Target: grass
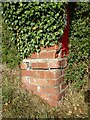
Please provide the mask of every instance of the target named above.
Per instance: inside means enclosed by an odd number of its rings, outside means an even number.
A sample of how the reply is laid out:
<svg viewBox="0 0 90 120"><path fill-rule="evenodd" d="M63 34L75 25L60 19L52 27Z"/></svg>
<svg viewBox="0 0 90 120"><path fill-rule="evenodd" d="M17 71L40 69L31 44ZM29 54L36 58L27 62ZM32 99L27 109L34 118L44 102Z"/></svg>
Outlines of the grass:
<svg viewBox="0 0 90 120"><path fill-rule="evenodd" d="M2 102L3 107L2 107L3 112L2 116L5 118L40 118L62 118L79 117L88 117L87 106L84 102L84 89L80 90L79 92L75 91L71 91L73 90L70 88L67 90L65 99L63 101L61 105L55 108L50 106L44 101L38 97L29 92L24 90L21 86L22 86L20 78L20 72L19 68L17 68L13 70L8 69L7 67L3 65L2 74L3 77L2 82L2 88L3 104Z"/></svg>

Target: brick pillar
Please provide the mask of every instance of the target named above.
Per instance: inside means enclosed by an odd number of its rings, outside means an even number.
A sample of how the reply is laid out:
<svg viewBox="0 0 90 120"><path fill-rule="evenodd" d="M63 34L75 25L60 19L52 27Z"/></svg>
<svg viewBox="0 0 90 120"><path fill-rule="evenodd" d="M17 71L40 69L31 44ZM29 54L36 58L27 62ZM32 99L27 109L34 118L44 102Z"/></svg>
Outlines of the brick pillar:
<svg viewBox="0 0 90 120"><path fill-rule="evenodd" d="M67 59L65 58L61 58L61 53L60 51L56 59L55 56L56 52L60 49L59 46L56 45L52 47L41 48L41 52L39 53L32 54L31 56L26 59L24 59L21 65L21 75L22 79L23 87L29 91L31 91L38 96L39 96L46 101L49 105L53 106L57 106L59 105L59 101L61 101L65 94L66 85L65 85L63 77L64 77L64 74L65 68L67 65Z"/></svg>

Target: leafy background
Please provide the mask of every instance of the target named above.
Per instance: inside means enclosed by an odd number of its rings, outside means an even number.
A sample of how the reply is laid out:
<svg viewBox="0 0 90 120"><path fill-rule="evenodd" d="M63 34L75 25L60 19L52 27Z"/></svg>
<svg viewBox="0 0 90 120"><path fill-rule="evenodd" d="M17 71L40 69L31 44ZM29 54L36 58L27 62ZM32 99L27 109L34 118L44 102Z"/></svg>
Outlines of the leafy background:
<svg viewBox="0 0 90 120"><path fill-rule="evenodd" d="M47 46L51 46L55 44L56 43L58 43L58 39L62 36L64 27L65 27L64 23L65 9L64 3L58 2L60 3L52 2L47 2L49 3L43 2L45 3L41 2L17 2L13 3L4 3L2 4L3 12L2 10L4 21L8 26L8 29L11 33L11 37L10 42L15 44L18 50L18 54L22 59L27 56L34 52L40 52L40 47L43 46L43 47Z"/></svg>
<svg viewBox="0 0 90 120"><path fill-rule="evenodd" d="M65 25L65 5L66 3L57 2L43 3L23 3L19 2L19 3L15 2L17 3L12 2L14 3L2 3L2 7L3 13L2 11L3 21L3 35L2 40L3 62L4 62L8 63L9 67L14 68L24 57L29 55L34 52L40 52L40 46L51 46L55 44L56 42L58 45L58 39L62 36ZM74 87L79 89L80 88L85 85L88 71L87 72L88 65L88 61L89 41L89 3L79 2L77 3L69 3L71 7L71 16L70 37L68 63L65 80L71 83L72 82L74 83Z"/></svg>
<svg viewBox="0 0 90 120"><path fill-rule="evenodd" d="M88 67L88 55L90 47L89 36L89 20L90 8L89 10L90 6L89 3L79 3L79 2L76 4L74 4L74 8L75 8L74 12L72 14L71 28L70 35L70 42L69 49L68 64L68 68L66 72L67 72L66 76L66 80L74 83L74 88L79 89L87 83ZM73 3L70 4L73 5Z"/></svg>

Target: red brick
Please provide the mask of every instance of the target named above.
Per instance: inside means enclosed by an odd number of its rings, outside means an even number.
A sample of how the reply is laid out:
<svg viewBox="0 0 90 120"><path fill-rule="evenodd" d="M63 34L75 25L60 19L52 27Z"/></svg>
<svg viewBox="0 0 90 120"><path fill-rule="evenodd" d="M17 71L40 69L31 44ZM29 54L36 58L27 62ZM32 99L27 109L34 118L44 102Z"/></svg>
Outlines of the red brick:
<svg viewBox="0 0 90 120"><path fill-rule="evenodd" d="M30 89L28 85L29 84L22 84L21 87L26 90L30 93L33 94L33 91L31 90Z"/></svg>
<svg viewBox="0 0 90 120"><path fill-rule="evenodd" d="M57 102L61 100L63 95L65 94L63 93L59 93L56 95L51 95L50 94L49 99L54 102L56 101Z"/></svg>
<svg viewBox="0 0 90 120"><path fill-rule="evenodd" d="M54 94L60 93L58 92L60 91L59 87L55 86L57 87L42 87L41 90L43 93Z"/></svg>
<svg viewBox="0 0 90 120"><path fill-rule="evenodd" d="M38 85L43 86L47 86L47 80L45 79L43 79L31 77L30 80L32 85Z"/></svg>
<svg viewBox="0 0 90 120"><path fill-rule="evenodd" d="M51 79L47 80L47 85L50 86L56 86L57 84L57 86L65 80L61 77L62 78L55 79L57 80Z"/></svg>
<svg viewBox="0 0 90 120"><path fill-rule="evenodd" d="M38 54L40 53L34 53L30 56L26 58L29 59L34 59L38 58Z"/></svg>
<svg viewBox="0 0 90 120"><path fill-rule="evenodd" d="M56 79L60 77L61 75L61 70L22 70L21 73L22 76L31 76L41 78L45 78L48 79L46 78L52 79L50 78L55 79Z"/></svg>
<svg viewBox="0 0 90 120"><path fill-rule="evenodd" d="M39 78L54 78L52 77L56 75L53 74L56 74L52 71L46 70L38 70L37 73Z"/></svg>
<svg viewBox="0 0 90 120"><path fill-rule="evenodd" d="M46 77L46 70L37 70L37 77L45 79Z"/></svg>
<svg viewBox="0 0 90 120"><path fill-rule="evenodd" d="M47 101L48 99L49 101L49 97L47 93L43 93L42 91L38 92L34 92L34 94L35 94L43 99Z"/></svg>
<svg viewBox="0 0 90 120"><path fill-rule="evenodd" d="M60 64L58 60L51 60L53 61L49 61L48 64L48 68L59 68L60 66Z"/></svg>
<svg viewBox="0 0 90 120"><path fill-rule="evenodd" d="M55 86L59 84L59 80L48 80L47 83L48 81L48 86Z"/></svg>
<svg viewBox="0 0 90 120"><path fill-rule="evenodd" d="M32 76L37 77L37 70L22 70L21 72L21 76Z"/></svg>
<svg viewBox="0 0 90 120"><path fill-rule="evenodd" d="M55 79L56 79L60 77L61 75L61 70L47 70L46 73L46 78L52 79L50 78Z"/></svg>
<svg viewBox="0 0 90 120"><path fill-rule="evenodd" d="M55 60L49 61L48 66L50 68L57 68L64 67L64 63L63 65L64 61L62 60L57 60L59 59Z"/></svg>
<svg viewBox="0 0 90 120"><path fill-rule="evenodd" d="M58 69L56 70L55 71L55 78L60 78L61 76L61 71L62 70Z"/></svg>
<svg viewBox="0 0 90 120"><path fill-rule="evenodd" d="M51 87L57 86L61 83L63 82L63 78L59 78L55 80L54 79L46 80L48 79L43 79L35 77L32 77L28 78L27 76L27 79L24 75L22 78L23 83L24 82L28 82L29 84L29 78L30 80L30 84L34 85L47 86L53 86Z"/></svg>
<svg viewBox="0 0 90 120"><path fill-rule="evenodd" d="M22 61L21 65L21 69L27 69L27 63L23 63Z"/></svg>
<svg viewBox="0 0 90 120"><path fill-rule="evenodd" d="M28 83L24 83L25 86L28 91L37 91L37 86L36 85L32 85Z"/></svg>
<svg viewBox="0 0 90 120"><path fill-rule="evenodd" d="M47 80L47 78L52 79L50 78L55 79L56 79L60 77L61 75L61 70L22 70L21 73L22 76L30 76L42 78L46 78Z"/></svg>
<svg viewBox="0 0 90 120"><path fill-rule="evenodd" d="M45 78L53 78L54 80L55 76L55 71L50 70L46 70L45 75L46 73Z"/></svg>
<svg viewBox="0 0 90 120"><path fill-rule="evenodd" d="M37 74L39 78L44 78L49 79L47 78L52 79L50 78L55 79L56 79L60 77L61 73L61 70L37 70Z"/></svg>
<svg viewBox="0 0 90 120"><path fill-rule="evenodd" d="M55 55L56 51L54 49L53 51L41 52L39 54L39 58L55 58Z"/></svg>
<svg viewBox="0 0 90 120"><path fill-rule="evenodd" d="M48 66L46 62L34 62L36 63L32 63L31 66L33 68L48 68Z"/></svg>

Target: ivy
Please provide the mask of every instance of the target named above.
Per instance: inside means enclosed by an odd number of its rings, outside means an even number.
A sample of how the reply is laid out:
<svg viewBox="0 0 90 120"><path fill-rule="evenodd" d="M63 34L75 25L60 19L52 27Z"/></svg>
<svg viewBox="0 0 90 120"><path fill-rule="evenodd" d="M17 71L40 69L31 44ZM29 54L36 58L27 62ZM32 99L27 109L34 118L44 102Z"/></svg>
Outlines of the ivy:
<svg viewBox="0 0 90 120"><path fill-rule="evenodd" d="M59 2L60 3L52 2L15 2L5 2L7 3L2 3L2 9L3 7L2 15L4 19L4 21L8 26L9 31L12 31L11 40L16 46L18 50L18 53L19 55L22 59L31 54L34 52L40 52L40 47L43 46L43 47L48 46L53 46L56 42L58 45L58 39L62 36L65 25L64 22L65 10L65 3Z"/></svg>
<svg viewBox="0 0 90 120"><path fill-rule="evenodd" d="M75 83L73 84L75 88L79 89L83 86L84 86L87 81L87 76L88 60L88 55L90 47L88 46L90 46L89 37L89 12L90 14L89 9L89 3L77 3L75 7L75 11L74 11L71 24L70 37L69 53L68 60L68 68L66 72L67 73L66 76L66 80Z"/></svg>

